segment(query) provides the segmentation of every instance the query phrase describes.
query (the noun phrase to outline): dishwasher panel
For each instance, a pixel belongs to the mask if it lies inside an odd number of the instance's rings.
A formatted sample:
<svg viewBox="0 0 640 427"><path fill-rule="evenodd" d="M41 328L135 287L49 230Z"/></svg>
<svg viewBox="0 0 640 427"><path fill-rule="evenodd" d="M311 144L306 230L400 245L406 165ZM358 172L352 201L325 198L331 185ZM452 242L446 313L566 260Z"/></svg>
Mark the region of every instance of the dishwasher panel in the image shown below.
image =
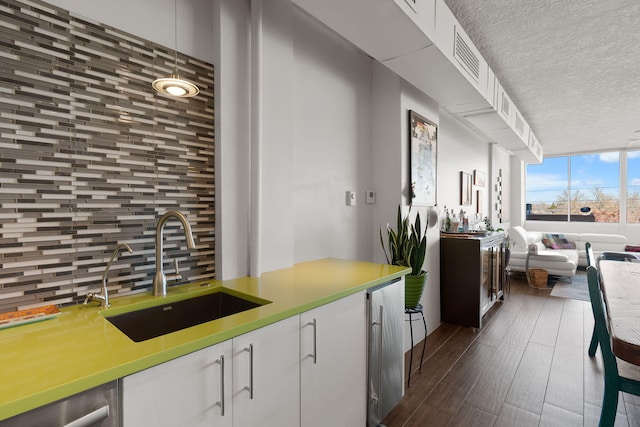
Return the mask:
<svg viewBox="0 0 640 427"><path fill-rule="evenodd" d="M59 401L41 407L5 420L0 421L0 427L32 427L119 427L118 381L113 381Z"/></svg>
<svg viewBox="0 0 640 427"><path fill-rule="evenodd" d="M369 290L368 291L369 358L368 369L368 427L378 426L382 419L396 406L403 396L404 358L403 344L404 332L404 278Z"/></svg>

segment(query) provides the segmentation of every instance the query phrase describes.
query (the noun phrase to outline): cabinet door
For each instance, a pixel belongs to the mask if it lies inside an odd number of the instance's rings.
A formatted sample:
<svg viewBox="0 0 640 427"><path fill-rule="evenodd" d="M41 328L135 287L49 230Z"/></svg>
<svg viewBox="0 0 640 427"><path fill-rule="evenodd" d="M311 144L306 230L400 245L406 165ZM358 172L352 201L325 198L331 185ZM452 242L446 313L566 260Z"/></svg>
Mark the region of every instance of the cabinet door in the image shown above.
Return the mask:
<svg viewBox="0 0 640 427"><path fill-rule="evenodd" d="M304 313L300 315L301 399L301 427L319 426L363 426L366 422L366 299L365 293L358 293Z"/></svg>
<svg viewBox="0 0 640 427"><path fill-rule="evenodd" d="M228 427L232 426L232 412L229 400L231 371L231 341L226 341L139 372L122 379L122 397L123 427L152 426L156 427L195 426L214 426Z"/></svg>
<svg viewBox="0 0 640 427"><path fill-rule="evenodd" d="M299 317L295 316L248 333L233 339L233 411L234 427L274 426L275 427L299 425L300 404L299 395Z"/></svg>
<svg viewBox="0 0 640 427"><path fill-rule="evenodd" d="M493 273L493 251L492 247L482 246L480 247L481 267L481 273L480 280L481 278L480 297L480 316L484 315L489 309L491 307L492 299Z"/></svg>

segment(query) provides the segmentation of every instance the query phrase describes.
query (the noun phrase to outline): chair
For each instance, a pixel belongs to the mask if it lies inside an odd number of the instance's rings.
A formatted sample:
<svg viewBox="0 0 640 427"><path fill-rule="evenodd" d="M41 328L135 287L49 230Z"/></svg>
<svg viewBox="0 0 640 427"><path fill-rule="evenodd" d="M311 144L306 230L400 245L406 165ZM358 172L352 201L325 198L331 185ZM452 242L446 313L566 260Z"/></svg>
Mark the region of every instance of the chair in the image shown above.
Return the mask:
<svg viewBox="0 0 640 427"><path fill-rule="evenodd" d="M599 425L601 427L614 425L618 400L619 391L636 395L640 395L640 376L637 378L631 378L627 375L620 375L617 358L613 355L605 314L604 307L597 269L594 264L590 262L590 264L587 268L588 284L592 310L594 315L596 336L601 349L604 363L604 392L601 415ZM591 262L594 261L593 254L590 245L586 247L587 251L587 257L591 256ZM632 366L634 376L640 372L637 366L631 365L621 361L625 365Z"/></svg>
<svg viewBox="0 0 640 427"><path fill-rule="evenodd" d="M588 267L592 266L595 268L597 267L595 257L590 242L586 242L585 245L587 264ZM590 344L588 351L588 355L591 357L594 357L598 346L598 341L595 324L594 327Z"/></svg>
<svg viewBox="0 0 640 427"><path fill-rule="evenodd" d="M612 260L617 261L640 262L640 258L636 254L632 254L621 252L603 252L597 261L592 250L590 242L586 242L585 246L587 257L587 262L588 266L593 266L597 268L597 264L598 260ZM594 357L598 344L595 327L594 328L588 352L589 357Z"/></svg>

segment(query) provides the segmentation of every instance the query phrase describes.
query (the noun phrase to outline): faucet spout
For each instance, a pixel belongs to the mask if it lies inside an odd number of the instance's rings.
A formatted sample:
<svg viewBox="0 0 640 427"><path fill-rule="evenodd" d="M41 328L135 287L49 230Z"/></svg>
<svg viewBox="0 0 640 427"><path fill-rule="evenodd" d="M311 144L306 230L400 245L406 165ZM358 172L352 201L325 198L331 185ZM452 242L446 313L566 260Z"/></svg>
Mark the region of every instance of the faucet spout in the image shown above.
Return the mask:
<svg viewBox="0 0 640 427"><path fill-rule="evenodd" d="M110 305L108 292L107 285L107 274L113 262L119 253L122 249L126 249L129 253L133 252L130 246L126 243L122 243L117 246L112 255L103 273L102 278L102 287L101 292L97 293L90 292L87 295L84 302L85 306L89 302L95 300L100 301L102 307L108 308Z"/></svg>
<svg viewBox="0 0 640 427"><path fill-rule="evenodd" d="M195 249L195 243L190 225L185 215L178 211L170 210L165 213L160 219L157 225L156 232L156 271L153 280L153 296L166 296L167 288L166 277L164 273L163 262L163 235L164 227L167 221L172 218L176 218L181 222L185 236L188 249Z"/></svg>

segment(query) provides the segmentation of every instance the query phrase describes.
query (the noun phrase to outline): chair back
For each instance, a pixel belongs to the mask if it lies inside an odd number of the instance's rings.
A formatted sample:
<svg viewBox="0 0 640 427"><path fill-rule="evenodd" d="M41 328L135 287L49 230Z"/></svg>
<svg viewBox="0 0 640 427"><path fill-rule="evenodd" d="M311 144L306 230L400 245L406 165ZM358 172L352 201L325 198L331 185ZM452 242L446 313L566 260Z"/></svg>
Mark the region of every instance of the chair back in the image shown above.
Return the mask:
<svg viewBox="0 0 640 427"><path fill-rule="evenodd" d="M591 245L589 241L585 243L585 248L587 261L587 265L597 267L596 265L596 261L594 253Z"/></svg>
<svg viewBox="0 0 640 427"><path fill-rule="evenodd" d="M616 358L612 351L610 337L606 320L604 304L600 287L598 271L594 264L587 267L588 284L590 299L595 322L595 329L596 333L603 357L605 372L605 378L618 378L618 370Z"/></svg>

